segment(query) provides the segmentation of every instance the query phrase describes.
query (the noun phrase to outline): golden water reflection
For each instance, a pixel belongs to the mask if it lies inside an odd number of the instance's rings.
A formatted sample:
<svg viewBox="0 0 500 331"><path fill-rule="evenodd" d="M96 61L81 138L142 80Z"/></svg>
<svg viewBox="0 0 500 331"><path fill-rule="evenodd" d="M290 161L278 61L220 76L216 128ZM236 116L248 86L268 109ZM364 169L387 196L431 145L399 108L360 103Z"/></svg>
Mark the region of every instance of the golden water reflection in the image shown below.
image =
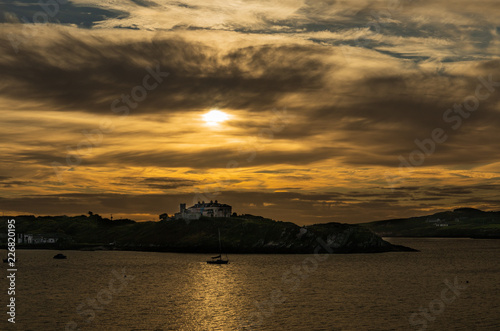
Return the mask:
<svg viewBox="0 0 500 331"><path fill-rule="evenodd" d="M192 263L186 274L186 279L183 283L185 287L184 291L188 294L189 306L181 312L184 323L184 328L192 330L236 330L240 324L239 319L250 304L244 296L244 285L246 282L246 275L240 272L233 272L234 266L230 263L226 265L210 265L205 262Z"/></svg>

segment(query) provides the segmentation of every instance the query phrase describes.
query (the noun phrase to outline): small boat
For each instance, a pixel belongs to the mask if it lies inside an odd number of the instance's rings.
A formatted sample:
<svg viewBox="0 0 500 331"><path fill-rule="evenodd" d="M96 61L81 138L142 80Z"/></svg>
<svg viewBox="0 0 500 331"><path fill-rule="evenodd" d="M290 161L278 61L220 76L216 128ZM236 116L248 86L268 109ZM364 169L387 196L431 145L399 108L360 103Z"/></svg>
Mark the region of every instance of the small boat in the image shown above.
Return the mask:
<svg viewBox="0 0 500 331"><path fill-rule="evenodd" d="M210 264L228 264L228 259L225 260L221 258L221 255L219 255L215 257L212 257L212 260L208 260L207 263Z"/></svg>
<svg viewBox="0 0 500 331"><path fill-rule="evenodd" d="M67 258L64 254L58 253L60 254L57 254L52 258L57 259L65 259Z"/></svg>
<svg viewBox="0 0 500 331"><path fill-rule="evenodd" d="M220 240L220 229L218 229L219 241L219 255L214 257L211 257L212 260L208 260L207 263L210 264L228 264L229 262L229 261L226 253L226 260L222 259L221 238Z"/></svg>

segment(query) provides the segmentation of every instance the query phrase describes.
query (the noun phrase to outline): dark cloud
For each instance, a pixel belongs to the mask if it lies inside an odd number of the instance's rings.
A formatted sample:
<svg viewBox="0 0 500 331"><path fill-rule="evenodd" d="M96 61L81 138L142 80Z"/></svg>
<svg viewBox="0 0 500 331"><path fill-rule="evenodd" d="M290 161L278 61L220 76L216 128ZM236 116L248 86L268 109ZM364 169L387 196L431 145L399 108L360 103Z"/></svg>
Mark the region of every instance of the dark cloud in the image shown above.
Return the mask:
<svg viewBox="0 0 500 331"><path fill-rule="evenodd" d="M425 196L436 197L454 197L467 195L472 196L483 193L481 191L493 191L500 192L500 185L492 184L484 184L480 185L454 186L446 186L440 187L438 186L423 188L420 190ZM491 192L486 193L491 197Z"/></svg>
<svg viewBox="0 0 500 331"><path fill-rule="evenodd" d="M212 47L180 39L160 39L149 42L114 42L108 39L87 37L82 38L62 31L59 36L42 47L23 47L15 57L7 35L0 38L0 42L5 56L0 62L3 81L0 91L3 95L16 99L22 99L28 94L31 100L44 100L48 109L55 110L77 110L112 115L111 103L122 95L131 93L132 88L143 83L143 79L148 73L145 68L150 67L169 74L155 90L151 91L137 109L131 109L132 114L155 112L170 112L197 110L216 104L224 108L262 110L267 109L282 95L310 87L321 87L323 76L330 66L320 61L319 55L327 53L324 48L295 45L283 46L252 46L221 53Z"/></svg>
<svg viewBox="0 0 500 331"><path fill-rule="evenodd" d="M91 166L120 166L124 165L146 167L169 167L173 168L188 167L195 169L205 169L228 168L240 168L280 164L303 165L342 156L341 149L326 147L311 148L310 150L286 151L269 150L244 152L234 149L213 147L201 150L186 150L182 151L166 149L146 150L135 150L131 147L128 151L118 152L106 152L102 154L92 153L80 156L71 154L62 149L54 149L42 151L29 151L14 153L10 156L22 161L33 162L49 166L55 162L59 165L66 167L82 165Z"/></svg>
<svg viewBox="0 0 500 331"><path fill-rule="evenodd" d="M135 185L144 186L153 189L157 189L166 190L179 188L184 187L191 187L198 182L187 179L185 179L166 177L118 177L119 182L114 184L130 186L137 186Z"/></svg>
<svg viewBox="0 0 500 331"><path fill-rule="evenodd" d="M236 150L216 147L198 151L178 151L174 150L152 151L111 152L98 156L84 160L85 164L92 166L98 166L124 164L135 166L178 167L207 168L206 169L214 168L249 167L265 165L274 165L283 164L302 165L324 160L341 155L340 151L334 148L322 147L304 151L278 151L274 150L256 151L254 157L253 154L241 153ZM46 160L46 155L39 159L35 156L34 160L41 161ZM250 160L248 156L252 156Z"/></svg>
<svg viewBox="0 0 500 331"><path fill-rule="evenodd" d="M473 185L469 186L470 189L481 190L494 190L500 192L500 185L496 184L483 184L481 185Z"/></svg>
<svg viewBox="0 0 500 331"><path fill-rule="evenodd" d="M452 187L434 187L424 192L428 196L432 196L451 197L459 195L469 195L473 193L473 191L471 190L459 187L460 188Z"/></svg>
<svg viewBox="0 0 500 331"><path fill-rule="evenodd" d="M158 7L158 4L152 1L144 0L130 0L134 3L140 6L145 7Z"/></svg>
<svg viewBox="0 0 500 331"><path fill-rule="evenodd" d="M82 28L91 28L95 23L109 19L116 18L124 18L128 16L128 13L117 10L109 10L88 6L76 6L69 1L46 1L48 2L40 1L39 2L28 0L18 0L14 1L0 2L0 13L4 14L0 16L0 23L20 22L31 23L46 23L69 24L73 24ZM139 2L143 0L135 0Z"/></svg>
<svg viewBox="0 0 500 331"><path fill-rule="evenodd" d="M406 187L402 186L404 187L392 187L390 188L382 187L382 189L387 189L399 191L416 191L420 190L420 187L416 186L410 186Z"/></svg>
<svg viewBox="0 0 500 331"><path fill-rule="evenodd" d="M0 176L0 187L7 188L18 187L22 187L23 185L27 185L33 183L32 181L22 180L12 180L14 179L10 176Z"/></svg>
<svg viewBox="0 0 500 331"><path fill-rule="evenodd" d="M254 173L259 174L284 174L293 173L296 171L292 169L283 169L281 170L264 170L254 171Z"/></svg>
<svg viewBox="0 0 500 331"><path fill-rule="evenodd" d="M30 181L23 181L17 180L13 180L11 181L1 181L0 183L0 187L7 188L9 188L17 186L22 186L27 185L33 183Z"/></svg>

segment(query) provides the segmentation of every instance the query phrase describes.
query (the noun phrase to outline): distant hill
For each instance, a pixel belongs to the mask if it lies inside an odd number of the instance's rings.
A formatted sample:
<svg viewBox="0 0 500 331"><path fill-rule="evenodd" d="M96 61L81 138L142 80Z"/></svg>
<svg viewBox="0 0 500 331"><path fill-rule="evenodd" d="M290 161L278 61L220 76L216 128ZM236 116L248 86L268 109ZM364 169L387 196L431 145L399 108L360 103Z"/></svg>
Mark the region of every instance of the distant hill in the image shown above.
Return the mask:
<svg viewBox="0 0 500 331"><path fill-rule="evenodd" d="M442 212L427 216L414 217L403 219L397 219L365 223L361 225L381 236L388 237L459 237L482 238L500 238L500 212L487 212L472 208L461 208L451 211Z"/></svg>
<svg viewBox="0 0 500 331"><path fill-rule="evenodd" d="M61 234L59 242L51 246L45 245L31 245L17 246L28 248L89 249L113 249L182 252L214 253L218 251L218 229L220 229L223 252L228 253L312 253L319 244L318 238L329 245L331 253L369 253L395 251L412 251L411 248L390 244L362 226L336 223L320 224L302 227L292 223L276 221L256 216L249 215L227 218L205 218L190 221L178 220L166 220L158 222L135 222L131 220L109 220L96 215L87 216L83 215L74 217L62 216L48 216L44 217L16 216L16 232L33 234L48 233L56 233ZM6 233L6 217L2 217L0 231ZM323 247L320 252L327 253Z"/></svg>

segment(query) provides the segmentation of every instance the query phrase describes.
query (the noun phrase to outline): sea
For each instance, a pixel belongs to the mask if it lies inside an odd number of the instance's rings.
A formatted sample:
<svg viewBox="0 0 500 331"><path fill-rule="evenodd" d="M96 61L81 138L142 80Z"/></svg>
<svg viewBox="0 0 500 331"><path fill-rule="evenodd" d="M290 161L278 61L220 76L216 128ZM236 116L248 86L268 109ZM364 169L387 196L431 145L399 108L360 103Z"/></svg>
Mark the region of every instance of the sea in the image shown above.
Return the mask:
<svg viewBox="0 0 500 331"><path fill-rule="evenodd" d="M415 238L384 238L392 243L413 247L421 252L398 252L371 254L245 255L229 255L229 265L210 265L205 262L211 255L118 251L80 251L18 250L15 277L15 323L8 322L10 278L5 262L1 284L3 315L0 322L0 330L309 330L500 330L500 240ZM66 254L66 261L51 258L58 253Z"/></svg>

